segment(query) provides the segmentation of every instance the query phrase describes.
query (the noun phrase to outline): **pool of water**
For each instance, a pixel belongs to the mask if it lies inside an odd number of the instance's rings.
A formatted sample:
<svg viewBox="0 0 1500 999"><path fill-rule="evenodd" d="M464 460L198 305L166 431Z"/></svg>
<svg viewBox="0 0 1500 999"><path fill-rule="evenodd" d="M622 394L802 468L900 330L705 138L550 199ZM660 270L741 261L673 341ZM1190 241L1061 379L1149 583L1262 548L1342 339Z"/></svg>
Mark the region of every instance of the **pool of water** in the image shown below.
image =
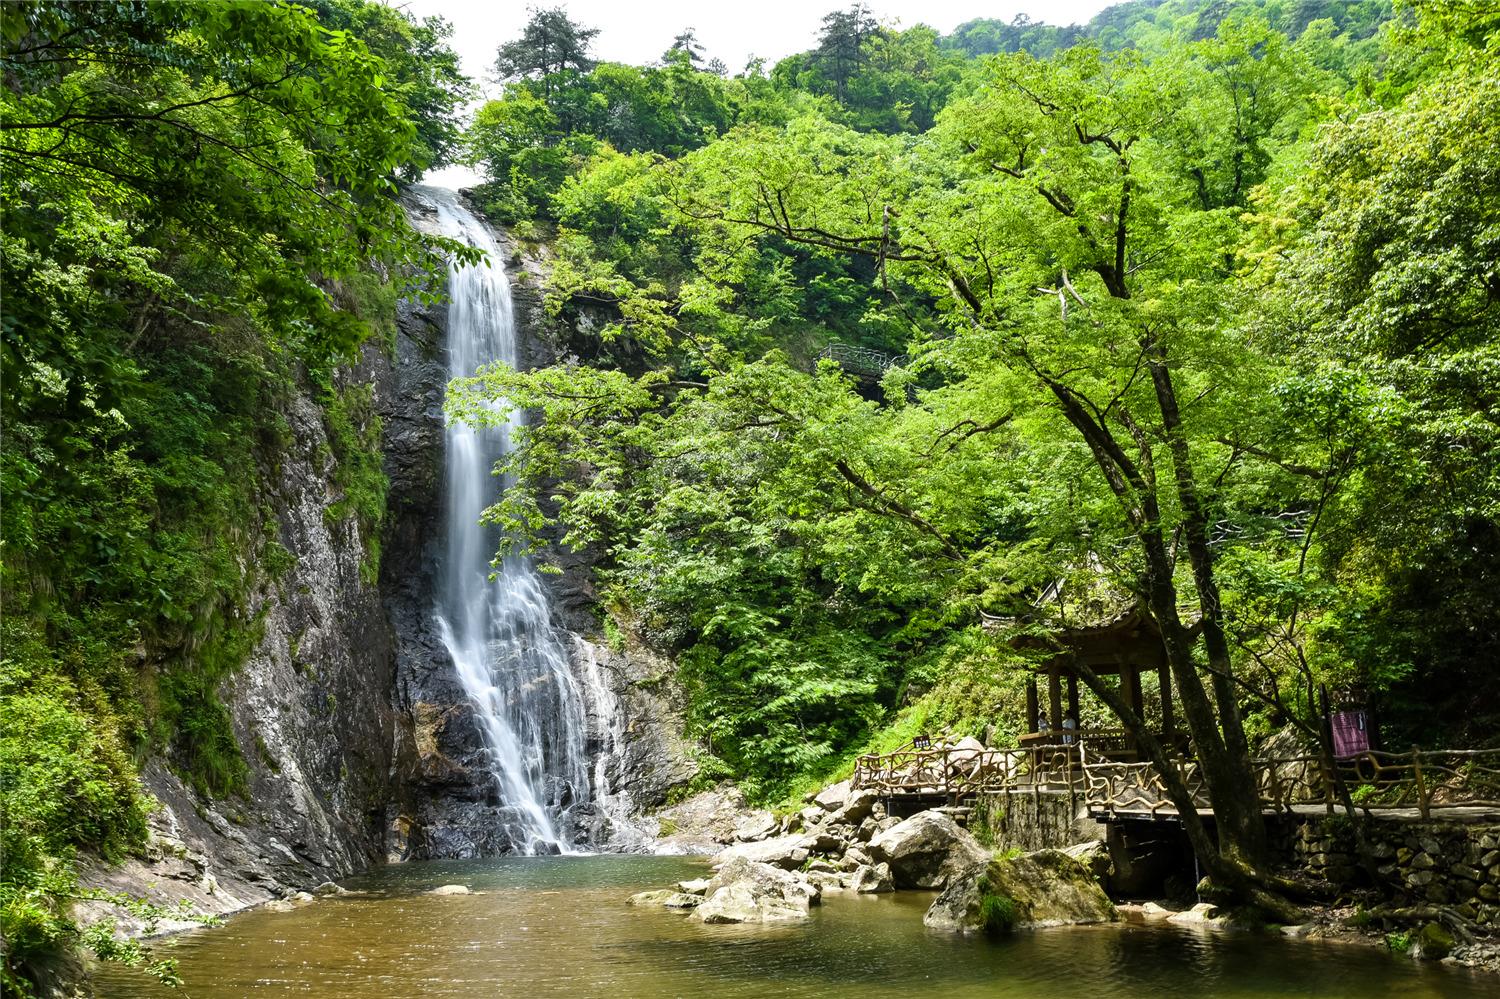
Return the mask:
<svg viewBox="0 0 1500 999"><path fill-rule="evenodd" d="M178 959L185 990L165 990L136 973L110 969L97 979L101 995L109 997L319 996L328 999L403 997L698 997L869 997L980 997L1124 999L1128 997L1379 999L1495 996L1500 987L1495 978L1413 963L1368 948L1244 935L1212 935L1157 925L1126 924L1022 933L997 942L928 931L920 920L931 896L919 892L875 897L830 893L808 923L778 926L705 926L675 912L625 906L629 894L705 873L703 862L680 858L600 856L405 864L347 883L360 894L322 900L290 912L256 911L158 943L160 953ZM451 882L470 886L471 895L433 896L427 890Z"/></svg>

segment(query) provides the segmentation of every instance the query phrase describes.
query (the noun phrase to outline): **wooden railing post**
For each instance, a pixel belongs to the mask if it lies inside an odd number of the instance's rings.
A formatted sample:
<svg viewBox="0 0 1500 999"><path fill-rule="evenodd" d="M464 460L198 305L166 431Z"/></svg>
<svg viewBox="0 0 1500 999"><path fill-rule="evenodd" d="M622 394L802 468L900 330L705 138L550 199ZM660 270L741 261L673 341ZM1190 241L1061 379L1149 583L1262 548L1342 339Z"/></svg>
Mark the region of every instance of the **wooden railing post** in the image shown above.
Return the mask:
<svg viewBox="0 0 1500 999"><path fill-rule="evenodd" d="M1430 818L1428 794L1425 784L1422 770L1420 749L1415 744L1412 748L1413 760L1413 773L1417 795L1419 812L1423 820Z"/></svg>

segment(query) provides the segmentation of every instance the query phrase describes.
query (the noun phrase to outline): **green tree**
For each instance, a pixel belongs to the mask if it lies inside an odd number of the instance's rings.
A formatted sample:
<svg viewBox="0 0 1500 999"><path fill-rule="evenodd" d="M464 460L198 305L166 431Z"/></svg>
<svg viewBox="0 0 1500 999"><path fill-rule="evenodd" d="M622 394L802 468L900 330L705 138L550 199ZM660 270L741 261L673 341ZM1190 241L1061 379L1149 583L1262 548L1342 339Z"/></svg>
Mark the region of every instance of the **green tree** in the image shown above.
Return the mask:
<svg viewBox="0 0 1500 999"><path fill-rule="evenodd" d="M864 65L866 60L865 45L880 29L868 6L856 4L845 10L831 12L823 18L813 59L827 80L832 83L837 100L844 101L849 79Z"/></svg>
<svg viewBox="0 0 1500 999"><path fill-rule="evenodd" d="M686 62L689 66L698 67L703 61L703 48L691 26L675 35L671 44L662 56L662 63Z"/></svg>
<svg viewBox="0 0 1500 999"><path fill-rule="evenodd" d="M473 94L472 82L460 70L458 56L450 46L453 27L441 17L432 16L418 20L375 0L315 0L311 5L325 25L352 33L382 60L393 85L388 87L404 105L416 129L416 150L399 172L404 180L416 181L424 171L453 163L461 148L461 129L457 120L459 112Z"/></svg>
<svg viewBox="0 0 1500 999"><path fill-rule="evenodd" d="M1339 431L1350 470L1332 497L1318 557L1323 578L1335 590L1322 637L1356 668L1352 680L1376 690L1395 684L1383 706L1394 735L1422 741L1467 742L1492 738L1494 684L1487 630L1477 623L1493 614L1500 510L1495 407L1500 394L1495 355L1500 316L1495 267L1500 210L1495 47L1500 18L1476 5L1420 4L1420 19L1394 35L1393 61L1419 54L1420 68L1403 68L1390 106L1353 105L1323 129L1308 154L1288 164L1290 175L1258 201L1264 243L1257 248L1255 276L1270 288L1268 325L1297 345L1318 380L1358 386Z"/></svg>
<svg viewBox="0 0 1500 999"><path fill-rule="evenodd" d="M586 27L571 20L563 8L529 8L530 18L520 38L501 44L497 56L496 69L502 80L538 80L545 96L551 93L554 75L570 71L580 73L588 71L594 64L587 51L600 29Z"/></svg>

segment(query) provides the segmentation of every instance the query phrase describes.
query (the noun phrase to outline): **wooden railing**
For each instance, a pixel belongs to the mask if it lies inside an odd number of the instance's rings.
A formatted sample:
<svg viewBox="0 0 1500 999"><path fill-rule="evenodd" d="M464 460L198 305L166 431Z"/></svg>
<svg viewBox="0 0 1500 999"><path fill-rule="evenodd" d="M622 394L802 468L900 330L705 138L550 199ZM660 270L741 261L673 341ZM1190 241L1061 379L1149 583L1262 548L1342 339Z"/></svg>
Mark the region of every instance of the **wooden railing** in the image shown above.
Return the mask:
<svg viewBox="0 0 1500 999"><path fill-rule="evenodd" d="M1363 809L1415 807L1424 819L1435 809L1459 807L1500 807L1500 750L1414 750L1404 753L1370 751L1336 762L1337 773L1354 803ZM1262 800L1268 808L1285 811L1302 804L1336 804L1334 775L1321 757L1303 757L1257 761Z"/></svg>
<svg viewBox="0 0 1500 999"><path fill-rule="evenodd" d="M1074 741L1007 749L972 750L944 747L859 757L851 784L887 796L944 796L956 802L972 795L1065 789L1082 795L1091 812L1155 815L1176 808L1155 765L1107 758L1086 730L1072 735ZM1416 750L1405 753L1368 752L1337 763L1338 773L1355 804L1365 810L1416 807L1424 819L1435 809L1471 806L1500 807L1500 750ZM1302 756L1253 760L1263 809L1288 812L1300 805L1337 805L1334 774L1320 757ZM1178 776L1200 808L1210 807L1196 761L1183 756L1174 761Z"/></svg>
<svg viewBox="0 0 1500 999"><path fill-rule="evenodd" d="M1058 744L1014 749L972 749L940 748L898 751L890 754L861 756L857 759L851 786L889 796L946 796L955 800L983 793L998 793L1038 789L1065 789L1082 786L1083 744Z"/></svg>
<svg viewBox="0 0 1500 999"><path fill-rule="evenodd" d="M1163 811L1176 811L1176 806L1168 794L1165 783L1157 767L1149 763L1126 763L1110 761L1091 762L1084 767L1084 800L1090 812L1111 814L1124 813L1154 816ZM1179 778L1191 794L1195 804L1199 809L1208 807L1207 795L1196 761L1180 758L1173 761Z"/></svg>

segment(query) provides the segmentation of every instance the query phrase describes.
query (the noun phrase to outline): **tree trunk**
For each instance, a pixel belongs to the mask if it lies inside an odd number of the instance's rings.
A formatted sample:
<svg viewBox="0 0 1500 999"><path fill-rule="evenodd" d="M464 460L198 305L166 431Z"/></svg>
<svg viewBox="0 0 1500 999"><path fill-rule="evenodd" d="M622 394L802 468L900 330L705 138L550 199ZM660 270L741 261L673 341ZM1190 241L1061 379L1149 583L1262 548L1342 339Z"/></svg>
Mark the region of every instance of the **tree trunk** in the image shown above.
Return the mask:
<svg viewBox="0 0 1500 999"><path fill-rule="evenodd" d="M1214 556L1208 540L1208 519L1198 489L1171 375L1165 361L1165 348L1155 343L1146 345L1154 359L1148 362L1173 468L1178 501L1183 513L1183 535L1198 594L1201 627L1222 738L1222 752L1199 753L1207 775L1212 768L1211 786L1217 790L1213 797L1222 851L1256 869L1266 862L1267 843L1257 783L1233 683L1233 666L1223 625L1222 607L1214 570Z"/></svg>

